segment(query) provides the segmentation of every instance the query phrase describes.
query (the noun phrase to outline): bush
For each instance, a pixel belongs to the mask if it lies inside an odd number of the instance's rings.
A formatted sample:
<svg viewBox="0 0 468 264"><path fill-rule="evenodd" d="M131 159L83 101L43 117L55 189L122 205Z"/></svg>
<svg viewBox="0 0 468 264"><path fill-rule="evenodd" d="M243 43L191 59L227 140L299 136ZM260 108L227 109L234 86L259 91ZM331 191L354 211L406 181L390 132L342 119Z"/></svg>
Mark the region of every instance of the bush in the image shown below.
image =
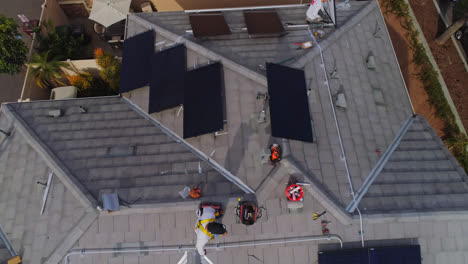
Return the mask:
<svg viewBox="0 0 468 264"><path fill-rule="evenodd" d="M0 73L4 73L12 75L19 73L22 66L26 61L27 59L26 55L28 50L25 44L22 40L17 37L21 35L17 31L18 26L15 20L4 16L0 14Z"/></svg>
<svg viewBox="0 0 468 264"><path fill-rule="evenodd" d="M409 10L408 6L404 0L383 0L383 5L386 10L400 17L402 27L407 30L406 36L409 41L410 47L413 52L413 60L419 68L419 76L429 97L429 102L435 107L437 116L445 122L445 126L444 131L445 135L443 138L444 142L463 168L468 172L468 137L460 131L453 113L446 99L436 73L425 52L424 48L420 42L418 32L414 27L412 20L409 14ZM468 0L463 0L458 3L463 3L468 9Z"/></svg>
<svg viewBox="0 0 468 264"><path fill-rule="evenodd" d="M102 79L109 85L112 92L118 95L119 91L119 88L121 68L121 61L115 57L109 54L104 53L101 48L94 51L97 64L100 66L101 70L99 74Z"/></svg>
<svg viewBox="0 0 468 264"><path fill-rule="evenodd" d="M73 60L78 59L82 59L83 57L85 47L89 42L88 40L83 34L79 36L73 36L70 28L67 26L54 27L53 21L49 21L42 24L42 28L37 30L38 36L38 42L37 49L39 53L49 51L50 57L52 58L54 57L59 60L65 60L69 59Z"/></svg>
<svg viewBox="0 0 468 264"><path fill-rule="evenodd" d="M75 75L69 76L67 77L71 85L72 85L78 88L78 97L92 97L112 95L114 94L107 84L100 78L93 77L90 73L86 72L82 72Z"/></svg>

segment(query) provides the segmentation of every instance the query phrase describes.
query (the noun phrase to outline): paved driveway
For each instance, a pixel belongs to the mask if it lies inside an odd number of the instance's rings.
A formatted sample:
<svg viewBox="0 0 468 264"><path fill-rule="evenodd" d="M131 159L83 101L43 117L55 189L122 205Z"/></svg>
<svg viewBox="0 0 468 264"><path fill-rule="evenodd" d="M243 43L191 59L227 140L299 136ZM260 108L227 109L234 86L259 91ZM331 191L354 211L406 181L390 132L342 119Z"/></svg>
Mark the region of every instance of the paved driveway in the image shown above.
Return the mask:
<svg viewBox="0 0 468 264"><path fill-rule="evenodd" d="M18 25L22 25L20 21L17 17L17 14L21 13L26 15L30 19L39 19L41 12L41 6L45 0L16 0L14 1L2 1L2 4L0 6L0 14L5 15L9 17L14 17L18 21ZM20 73L14 76L4 74L0 74L0 103L17 101L20 97L25 75ZM29 47L32 38L27 35L23 34L23 38Z"/></svg>

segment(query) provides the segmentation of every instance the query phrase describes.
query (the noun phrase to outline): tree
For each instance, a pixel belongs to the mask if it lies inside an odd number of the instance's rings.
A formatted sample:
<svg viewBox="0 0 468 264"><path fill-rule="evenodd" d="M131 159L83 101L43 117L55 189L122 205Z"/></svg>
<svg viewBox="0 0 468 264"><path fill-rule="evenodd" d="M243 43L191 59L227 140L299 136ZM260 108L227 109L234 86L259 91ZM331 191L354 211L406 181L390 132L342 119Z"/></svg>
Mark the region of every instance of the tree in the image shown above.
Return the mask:
<svg viewBox="0 0 468 264"><path fill-rule="evenodd" d="M25 44L18 36L20 36L17 30L18 26L15 20L4 16L0 14L0 73L4 73L12 75L19 73L20 69L27 59L26 55L28 50Z"/></svg>
<svg viewBox="0 0 468 264"><path fill-rule="evenodd" d="M102 79L110 86L112 92L117 93L119 92L119 88L121 68L121 61L114 56L110 54L104 53L102 49L95 50L96 63L100 66L101 70L99 74Z"/></svg>
<svg viewBox="0 0 468 264"><path fill-rule="evenodd" d="M35 76L37 85L42 88L51 88L51 86L57 87L59 85L66 85L58 79L62 78L65 75L62 68L68 69L71 67L65 62L59 61L55 58L49 59L49 51L41 54L38 53L34 55L29 64L31 68L31 73Z"/></svg>
<svg viewBox="0 0 468 264"><path fill-rule="evenodd" d="M440 36L436 38L435 42L439 45L442 45L456 32L468 21L468 0L461 0L455 5L453 13L455 22L450 25Z"/></svg>

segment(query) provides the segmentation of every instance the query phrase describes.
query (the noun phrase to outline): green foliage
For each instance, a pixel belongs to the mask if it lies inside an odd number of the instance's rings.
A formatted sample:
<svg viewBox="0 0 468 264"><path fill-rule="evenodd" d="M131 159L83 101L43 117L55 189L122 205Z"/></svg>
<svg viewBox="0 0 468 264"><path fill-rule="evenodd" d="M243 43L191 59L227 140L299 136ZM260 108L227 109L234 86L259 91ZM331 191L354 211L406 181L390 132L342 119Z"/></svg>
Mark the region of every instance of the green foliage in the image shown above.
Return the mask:
<svg viewBox="0 0 468 264"><path fill-rule="evenodd" d="M121 68L121 61L114 56L113 55L104 53L101 48L95 51L95 56L97 64L100 66L101 70L99 74L102 79L110 86L111 91L115 94L119 94L119 88Z"/></svg>
<svg viewBox="0 0 468 264"><path fill-rule="evenodd" d="M49 59L49 51L41 54L34 54L29 64L31 68L31 74L35 77L37 85L42 88L51 88L56 87L59 85L66 85L58 79L64 76L63 68L69 68L70 66L65 62L59 61L55 58Z"/></svg>
<svg viewBox="0 0 468 264"><path fill-rule="evenodd" d="M453 13L454 21L459 19L463 17L466 12L468 12L468 0L461 0L457 2L453 10Z"/></svg>
<svg viewBox="0 0 468 264"><path fill-rule="evenodd" d="M71 85L72 85L78 88L78 97L93 97L100 96L115 95L116 93L112 91L109 86L101 78L97 78L93 76L88 72L81 72L76 75L70 76L67 77Z"/></svg>
<svg viewBox="0 0 468 264"><path fill-rule="evenodd" d="M0 15L0 73L4 73L12 75L19 73L22 66L26 61L27 57L26 56L28 50L24 42L20 39L18 39L19 34L17 30L18 26L14 19L10 18Z"/></svg>
<svg viewBox="0 0 468 264"><path fill-rule="evenodd" d="M38 30L39 34L37 37L38 39L37 52L42 53L48 51L50 55L50 58L55 58L58 60L65 60L69 59L73 60L78 59L82 59L83 57L85 47L88 43L88 41L84 35L78 36L74 36L72 35L70 27L66 26L54 27L54 23L50 20L41 24L42 29Z"/></svg>
<svg viewBox="0 0 468 264"><path fill-rule="evenodd" d="M419 39L418 31L414 28L412 19L410 15L408 6L404 0L383 0L383 5L387 12L391 12L401 18L401 26L407 30L406 36L409 41L410 47L413 52L413 60L419 68L419 76L429 97L429 102L435 107L437 116L445 122L445 126L444 131L445 135L443 139L444 142L463 168L468 172L468 137L460 131L453 113L446 99L436 73L425 52L425 50ZM468 6L468 0L462 0L458 3L463 3L466 9Z"/></svg>

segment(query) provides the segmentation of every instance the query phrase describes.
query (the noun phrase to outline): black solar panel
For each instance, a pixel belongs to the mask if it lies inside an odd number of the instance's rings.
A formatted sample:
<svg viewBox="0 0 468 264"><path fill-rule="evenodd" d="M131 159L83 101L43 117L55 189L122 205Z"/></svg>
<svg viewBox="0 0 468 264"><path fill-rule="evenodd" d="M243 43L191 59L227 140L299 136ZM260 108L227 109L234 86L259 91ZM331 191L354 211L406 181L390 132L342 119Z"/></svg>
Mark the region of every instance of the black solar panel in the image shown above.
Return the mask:
<svg viewBox="0 0 468 264"><path fill-rule="evenodd" d="M150 80L151 68L151 57L154 52L154 35L153 31L148 31L129 38L124 41L120 86L120 93L126 92L148 85Z"/></svg>
<svg viewBox="0 0 468 264"><path fill-rule="evenodd" d="M277 64L267 63L267 79L268 83L270 114L271 118L272 134L274 137L278 137L309 142L313 141L311 122L304 71L295 69Z"/></svg>
<svg viewBox="0 0 468 264"><path fill-rule="evenodd" d="M197 14L189 16L190 23L195 37L199 37L212 36L220 35L231 34L230 28L228 26L222 13L209 13L205 14Z"/></svg>
<svg viewBox="0 0 468 264"><path fill-rule="evenodd" d="M151 62L152 66L151 75L149 99L149 113L152 113L175 107L183 104L186 69L186 50L184 45L181 44L157 53L152 56Z"/></svg>
<svg viewBox="0 0 468 264"><path fill-rule="evenodd" d="M184 106L183 129L183 137L188 138L197 136L218 131L223 129L223 87L224 83L223 79L221 63L215 63L192 70L187 73L187 83L184 94Z"/></svg>

